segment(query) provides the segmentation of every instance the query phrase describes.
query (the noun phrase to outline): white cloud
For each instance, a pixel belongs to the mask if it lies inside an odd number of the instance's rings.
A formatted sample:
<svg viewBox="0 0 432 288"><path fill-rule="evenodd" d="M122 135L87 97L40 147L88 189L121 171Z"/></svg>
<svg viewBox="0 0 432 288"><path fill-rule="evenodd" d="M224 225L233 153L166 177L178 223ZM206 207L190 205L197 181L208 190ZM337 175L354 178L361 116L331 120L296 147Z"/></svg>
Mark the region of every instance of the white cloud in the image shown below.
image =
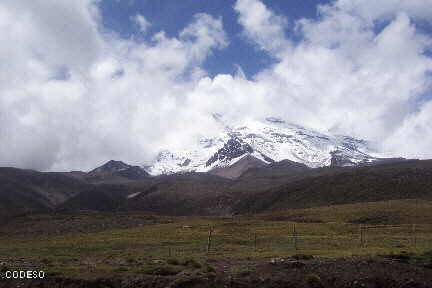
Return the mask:
<svg viewBox="0 0 432 288"><path fill-rule="evenodd" d="M307 126L349 134L359 137L385 142L398 132L422 104L420 100L426 94L431 94L431 80L432 60L424 52L431 47L432 39L430 35L422 34L413 21L432 21L432 14L424 13L432 8L424 1L398 1L388 0L371 3L370 1L340 1L319 7L320 17L315 20L303 19L296 22L296 31L302 38L291 47L287 46L282 54L279 50L266 49L281 57L280 61L273 66L255 76L254 85L266 90L266 102L274 104L271 112ZM274 31L274 24L252 25L245 20L253 14L243 0L238 0L236 6L244 5L244 9L236 9L240 12L239 20L246 32L251 31L252 27L258 26L260 31ZM266 43L281 43L281 33L266 33L271 36L263 42L263 37L250 37L262 46ZM274 14L263 5L251 0L248 5L256 4L270 19ZM417 146L411 145L411 151L417 151ZM427 139L417 139L422 142Z"/></svg>
<svg viewBox="0 0 432 288"><path fill-rule="evenodd" d="M169 38L162 32L155 35L153 41L148 43L122 39L113 34L103 33L96 7L91 1L79 1L55 2L60 11L69 11L67 17L47 17L46 1L35 2L29 7L17 1L0 2L0 57L2 61L0 68L0 116L2 123L0 130L0 166L13 166L46 170L89 169L108 159L120 159L132 163L141 164L155 153L165 136L181 117L178 111L184 101L184 97L194 84L196 77L202 77L204 72L199 67L211 50L225 47L227 43L220 19L199 13L177 38ZM77 32L60 36L62 26L82 32L83 39L75 36ZM43 17L51 19L49 23L40 23ZM60 71L67 71L67 77L59 77Z"/></svg>
<svg viewBox="0 0 432 288"><path fill-rule="evenodd" d="M395 132L387 138L384 143L384 147L389 151L393 151L397 155L409 158L422 158L431 159L431 154L430 149L432 141L432 102L430 101L421 107L419 111L408 116L404 120Z"/></svg>
<svg viewBox="0 0 432 288"><path fill-rule="evenodd" d="M239 68L235 75L218 75L210 79L201 65L213 50L227 48L228 42L221 19L198 13L176 37L169 37L162 31L151 36L151 41L125 40L101 27L101 21L96 2L88 0L72 1L7 1L0 2L0 129L0 166L14 166L47 170L89 169L109 159L118 159L139 165L152 158L160 147L172 145L186 145L198 135L219 132L209 116L216 111L233 123L240 123L246 119L274 115L314 128L380 141L386 148L402 156L430 158L432 112L430 100L424 95L432 95L431 82L432 60L424 51L431 48L431 36L420 31L416 25L417 21L431 21L429 1L407 1L385 0L377 2L340 0L319 8L320 18L313 20L301 20L287 28L287 20L273 12L258 0L238 0L234 6L247 37L278 61L248 81ZM296 41L285 35L295 29Z"/></svg>
<svg viewBox="0 0 432 288"><path fill-rule="evenodd" d="M239 15L239 22L244 28L247 37L258 44L261 49L268 51L277 55L278 54L286 51L290 45L290 41L287 40L285 36L285 31L288 21L283 17L275 14L266 7L263 3L258 0L238 0L234 7Z"/></svg>
<svg viewBox="0 0 432 288"><path fill-rule="evenodd" d="M131 19L138 27L141 33L146 33L148 29L151 25L151 23L142 15L138 13L138 14L134 15L136 16L131 17Z"/></svg>
<svg viewBox="0 0 432 288"><path fill-rule="evenodd" d="M35 59L51 66L67 63L74 68L82 68L99 56L102 44L97 28L98 12L93 2L80 0L76 1L47 1L37 0L33 1L15 0L5 0L0 3L0 13L1 41L0 54L10 65L18 64L19 56L32 53ZM10 43L10 45L3 44Z"/></svg>
<svg viewBox="0 0 432 288"><path fill-rule="evenodd" d="M228 44L222 23L221 19L216 19L207 14L200 13L195 15L193 24L187 26L180 34L180 40L186 44L186 49L192 59L196 59L198 62L202 62L208 55L211 51L212 47L220 49L226 48Z"/></svg>
<svg viewBox="0 0 432 288"><path fill-rule="evenodd" d="M365 20L372 21L381 21L391 19L393 18L395 14L402 13L407 14L416 19L428 20L432 20L432 6L430 0L412 0L408 1L402 0L369 1L355 0L340 0L336 2L334 6L327 6L322 10L328 10L332 9L359 16Z"/></svg>

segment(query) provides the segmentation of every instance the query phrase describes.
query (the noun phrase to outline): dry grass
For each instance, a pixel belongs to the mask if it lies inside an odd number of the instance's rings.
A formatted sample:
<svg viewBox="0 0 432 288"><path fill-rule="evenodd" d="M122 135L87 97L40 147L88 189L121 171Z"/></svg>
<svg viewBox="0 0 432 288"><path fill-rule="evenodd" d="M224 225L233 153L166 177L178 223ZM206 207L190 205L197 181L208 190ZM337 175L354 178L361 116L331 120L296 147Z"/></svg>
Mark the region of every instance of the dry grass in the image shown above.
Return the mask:
<svg viewBox="0 0 432 288"><path fill-rule="evenodd" d="M52 272L73 275L90 273L94 270L116 273L132 273L147 269L152 262L160 260L193 258L202 262L208 258L256 258L289 256L300 253L326 257L334 257L356 255L370 255L396 253L403 251L422 253L432 249L432 203L424 201L416 204L416 200L367 203L286 211L249 217L241 216L233 218L181 217L174 218L170 221L154 221L139 227L109 229L97 232L88 231L82 232L74 231L59 235L49 235L42 233L37 233L26 236L9 236L4 235L0 237L0 261L18 265L24 261L38 265ZM210 253L206 253L209 224L214 227L211 249ZM105 213L105 221L112 221L117 215ZM293 230L295 224L297 235L297 250L294 244ZM360 227L363 227L363 246L360 239ZM93 221L91 217L83 217L81 221ZM49 227L49 216L44 220ZM413 226L409 223L416 223L413 234ZM371 220L374 224L368 224Z"/></svg>

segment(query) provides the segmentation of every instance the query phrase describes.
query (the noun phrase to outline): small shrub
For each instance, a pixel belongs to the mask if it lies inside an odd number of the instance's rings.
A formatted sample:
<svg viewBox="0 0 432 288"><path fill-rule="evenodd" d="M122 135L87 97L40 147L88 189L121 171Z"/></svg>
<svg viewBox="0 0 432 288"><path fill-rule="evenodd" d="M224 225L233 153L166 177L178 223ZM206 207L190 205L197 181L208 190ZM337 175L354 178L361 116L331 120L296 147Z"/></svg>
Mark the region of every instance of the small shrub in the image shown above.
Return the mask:
<svg viewBox="0 0 432 288"><path fill-rule="evenodd" d="M427 259L431 261L432 263L432 250L428 251L427 251L422 254L422 257Z"/></svg>
<svg viewBox="0 0 432 288"><path fill-rule="evenodd" d="M147 267L142 270L143 273L145 274L156 275L167 276L176 275L184 270L182 268L178 266L168 265L161 265L159 266Z"/></svg>
<svg viewBox="0 0 432 288"><path fill-rule="evenodd" d="M404 263L409 263L413 255L413 254L406 251L402 251L399 253L392 253L389 255L385 255L385 257L391 259Z"/></svg>
<svg viewBox="0 0 432 288"><path fill-rule="evenodd" d="M167 264L174 265L181 265L180 261L178 259L174 258L171 258L167 260Z"/></svg>
<svg viewBox="0 0 432 288"><path fill-rule="evenodd" d="M256 273L256 268L242 265L243 266L237 266L231 267L230 271L232 275L235 275L241 277L245 277L249 276L254 273Z"/></svg>
<svg viewBox="0 0 432 288"><path fill-rule="evenodd" d="M0 266L0 271L1 273L5 273L5 272L10 270L9 267L4 264Z"/></svg>
<svg viewBox="0 0 432 288"><path fill-rule="evenodd" d="M117 267L112 270L115 272L125 272L129 270L125 267Z"/></svg>
<svg viewBox="0 0 432 288"><path fill-rule="evenodd" d="M40 261L42 264L47 265L51 264L52 261L50 259L46 258L42 258Z"/></svg>
<svg viewBox="0 0 432 288"><path fill-rule="evenodd" d="M127 263L129 264L133 264L137 262L135 258L132 257L128 257L126 260Z"/></svg>
<svg viewBox="0 0 432 288"><path fill-rule="evenodd" d="M189 267L189 268L198 269L202 267L201 263L200 263L196 260L192 258L189 258L184 261L183 265Z"/></svg>
<svg viewBox="0 0 432 288"><path fill-rule="evenodd" d="M201 275L195 273L190 275L189 274L183 275L182 275L176 279L171 283L170 287L182 288L191 287L195 287L196 285L205 283L206 281L205 277Z"/></svg>
<svg viewBox="0 0 432 288"><path fill-rule="evenodd" d="M47 276L51 277L55 277L60 276L63 274L59 271L48 271L47 274Z"/></svg>
<svg viewBox="0 0 432 288"><path fill-rule="evenodd" d="M296 254L292 256L293 259L300 260L310 260L314 258L314 256L313 255L305 254Z"/></svg>
<svg viewBox="0 0 432 288"><path fill-rule="evenodd" d="M205 268L205 272L212 273L216 271L214 267L208 264L206 264Z"/></svg>
<svg viewBox="0 0 432 288"><path fill-rule="evenodd" d="M310 273L306 275L305 280L306 284L310 287L318 288L323 286L322 283L321 279L318 275L313 273Z"/></svg>

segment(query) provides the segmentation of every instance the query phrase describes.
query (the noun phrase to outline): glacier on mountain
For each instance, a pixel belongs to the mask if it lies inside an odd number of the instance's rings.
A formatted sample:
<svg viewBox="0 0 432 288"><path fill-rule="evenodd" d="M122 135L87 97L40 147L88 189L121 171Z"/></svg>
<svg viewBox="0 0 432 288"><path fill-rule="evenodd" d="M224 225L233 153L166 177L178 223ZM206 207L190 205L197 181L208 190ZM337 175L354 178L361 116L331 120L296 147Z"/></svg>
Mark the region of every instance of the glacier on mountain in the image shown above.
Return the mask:
<svg viewBox="0 0 432 288"><path fill-rule="evenodd" d="M211 138L201 137L195 144L188 148L164 150L159 153L152 163L146 166L146 170L152 175L167 174L183 172L207 172L215 168L226 167L235 163L246 155L250 155L266 163L277 162L286 159L304 164L312 168L327 166L352 166L372 162L381 156L367 141L347 136L326 134L294 124L288 123L282 119L274 117L269 117L262 120L250 120L239 126L233 127L222 122L219 116L214 118L223 126L219 135Z"/></svg>

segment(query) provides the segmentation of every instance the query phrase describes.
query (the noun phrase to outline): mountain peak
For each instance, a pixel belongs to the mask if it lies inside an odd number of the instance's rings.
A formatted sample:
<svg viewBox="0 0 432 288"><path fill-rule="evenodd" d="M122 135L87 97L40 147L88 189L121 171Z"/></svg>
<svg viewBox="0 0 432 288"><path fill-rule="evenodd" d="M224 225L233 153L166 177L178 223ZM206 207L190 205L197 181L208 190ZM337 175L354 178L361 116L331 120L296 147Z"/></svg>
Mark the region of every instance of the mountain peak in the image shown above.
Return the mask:
<svg viewBox="0 0 432 288"><path fill-rule="evenodd" d="M207 172L217 167L222 168L232 165L247 155L251 155L267 164L287 160L303 164L312 168L327 166L343 166L362 165L373 162L380 158L368 142L348 136L336 135L320 132L297 125L276 117L269 117L259 120L249 120L236 127L225 124L223 130L215 137L202 137L195 143L188 147L163 153L152 162L148 170L152 175L167 174L190 171L201 172ZM213 115L216 121L220 121L221 115Z"/></svg>
<svg viewBox="0 0 432 288"><path fill-rule="evenodd" d="M131 165L129 165L121 161L111 160L109 160L109 161L97 168L96 168L89 173L99 172L97 173L104 172L116 172L131 167Z"/></svg>
<svg viewBox="0 0 432 288"><path fill-rule="evenodd" d="M227 162L248 153L253 153L253 148L249 144L245 143L240 139L235 137L231 137L225 144L222 148L220 148L206 163L207 168L217 161L222 162Z"/></svg>
<svg viewBox="0 0 432 288"><path fill-rule="evenodd" d="M89 172L89 175L96 176L118 176L123 177L129 179L136 180L150 176L144 169L138 166L133 166L125 163L121 161L111 160L101 166Z"/></svg>

